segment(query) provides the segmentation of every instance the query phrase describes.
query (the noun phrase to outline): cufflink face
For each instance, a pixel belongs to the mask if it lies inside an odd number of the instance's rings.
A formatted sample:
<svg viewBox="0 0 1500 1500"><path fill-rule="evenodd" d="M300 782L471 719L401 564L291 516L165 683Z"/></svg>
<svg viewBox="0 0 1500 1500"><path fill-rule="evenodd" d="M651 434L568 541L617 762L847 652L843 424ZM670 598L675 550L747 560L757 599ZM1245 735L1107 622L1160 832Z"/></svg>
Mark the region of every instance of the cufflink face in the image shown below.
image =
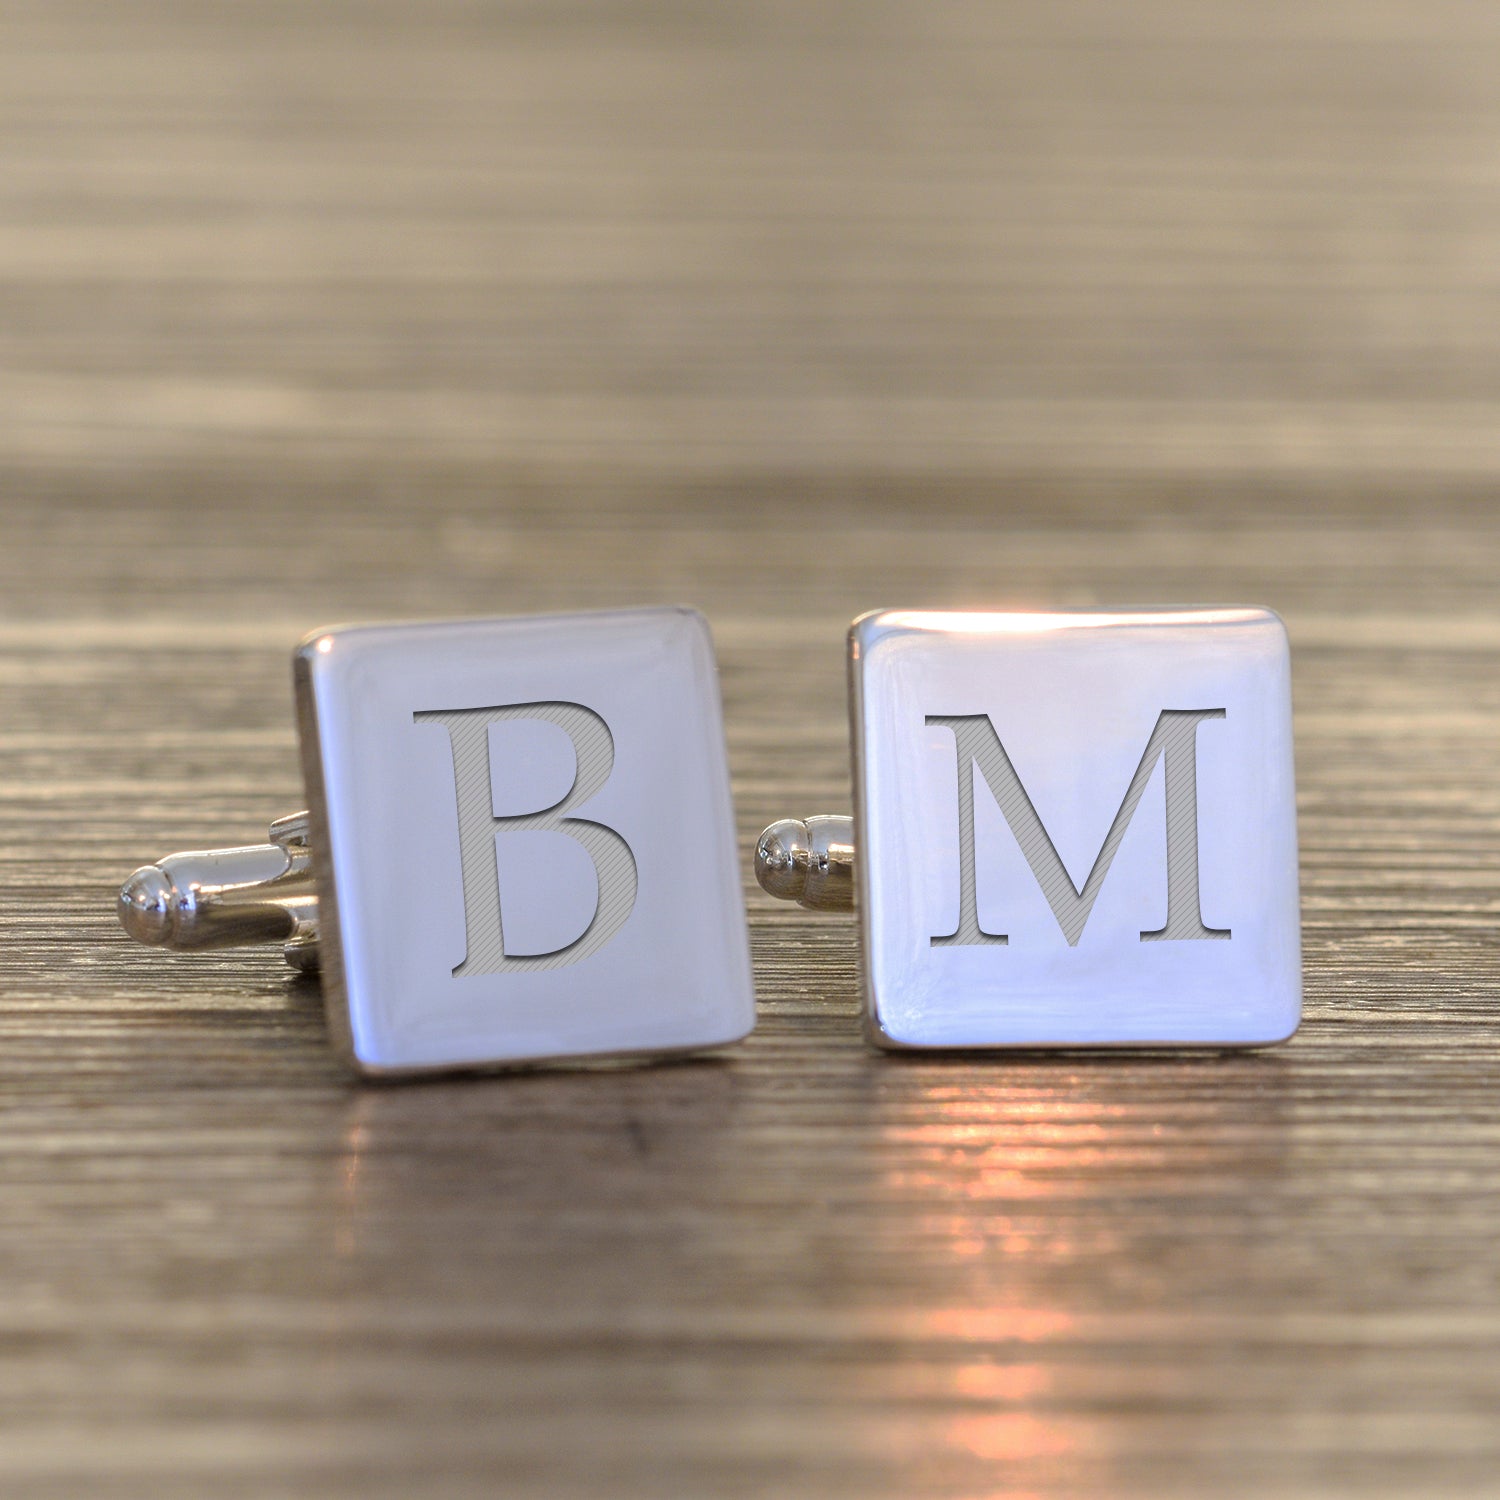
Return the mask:
<svg viewBox="0 0 1500 1500"><path fill-rule="evenodd" d="M856 621L849 638L857 851L867 1015L873 1039L892 1047L1202 1044L1263 1045L1289 1037L1300 1019L1300 933L1288 643L1279 618L1258 608L1037 614L877 613Z"/></svg>
<svg viewBox="0 0 1500 1500"><path fill-rule="evenodd" d="M334 1042L367 1073L398 1073L608 1053L655 1053L714 1046L740 1039L754 1026L754 999L714 653L705 620L687 609L649 609L558 617L337 629L308 637L297 657L298 709L310 806L324 990Z"/></svg>

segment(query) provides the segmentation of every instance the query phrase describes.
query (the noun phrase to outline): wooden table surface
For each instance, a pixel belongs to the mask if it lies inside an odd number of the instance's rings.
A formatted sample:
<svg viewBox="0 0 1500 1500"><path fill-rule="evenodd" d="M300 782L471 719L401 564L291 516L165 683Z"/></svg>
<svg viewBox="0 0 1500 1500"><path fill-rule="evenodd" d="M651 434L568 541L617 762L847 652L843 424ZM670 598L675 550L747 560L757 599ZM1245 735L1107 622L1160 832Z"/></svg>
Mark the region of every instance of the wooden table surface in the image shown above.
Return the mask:
<svg viewBox="0 0 1500 1500"><path fill-rule="evenodd" d="M916 1497L1500 1495L1500 8L1451 0L628 4L391 0L0 0L0 1492L7 1497L444 1497L912 1500ZM259 952L176 958L132 947L113 922L112 891L133 865L176 848L248 841L302 801L289 706L288 650L303 630L334 621L669 601L698 603L717 630L743 842L774 816L848 807L841 640L849 616L874 606L1255 601L1283 611L1295 643L1307 1018L1292 1044L1267 1054L888 1059L859 1040L851 923L779 908L748 887L762 1023L748 1043L710 1061L388 1087L351 1085L327 1053L317 993Z"/></svg>

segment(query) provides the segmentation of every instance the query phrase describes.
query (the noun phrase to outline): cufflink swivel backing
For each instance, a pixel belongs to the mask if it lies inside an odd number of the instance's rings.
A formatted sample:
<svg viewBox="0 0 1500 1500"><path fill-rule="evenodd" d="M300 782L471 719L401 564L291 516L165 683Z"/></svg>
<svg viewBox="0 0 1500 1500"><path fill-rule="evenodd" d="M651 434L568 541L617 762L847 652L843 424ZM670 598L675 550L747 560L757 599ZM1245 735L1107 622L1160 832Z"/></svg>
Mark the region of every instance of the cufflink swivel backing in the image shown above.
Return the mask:
<svg viewBox="0 0 1500 1500"><path fill-rule="evenodd" d="M318 967L317 899L309 842L309 812L301 811L271 823L268 844L215 850L179 852L136 871L125 883L118 896L118 917L128 934L140 942L184 952L280 941L286 962L301 973L316 974Z"/></svg>
<svg viewBox="0 0 1500 1500"><path fill-rule="evenodd" d="M309 635L293 658L307 811L272 823L268 845L175 854L131 875L117 907L126 932L144 942L182 950L279 941L291 966L320 976L332 1043L358 1072L385 1076L602 1055L656 1055L726 1045L752 1030L754 1001L715 657L706 622L693 610L665 608L547 617L344 628ZM691 851L693 879L682 880L683 849Z"/></svg>
<svg viewBox="0 0 1500 1500"><path fill-rule="evenodd" d="M757 843L754 867L758 883L767 893L784 900L793 901L807 909L825 911L853 911L855 904L854 819L849 815L814 815L804 820L782 819L765 828Z"/></svg>
<svg viewBox="0 0 1500 1500"><path fill-rule="evenodd" d="M1253 607L975 614L887 611L860 617L850 630L848 663L855 814L774 822L759 838L754 869L764 890L814 910L847 910L858 907L867 1034L881 1047L1256 1046L1286 1039L1301 1017L1300 941L1289 659L1286 631L1274 613Z"/></svg>

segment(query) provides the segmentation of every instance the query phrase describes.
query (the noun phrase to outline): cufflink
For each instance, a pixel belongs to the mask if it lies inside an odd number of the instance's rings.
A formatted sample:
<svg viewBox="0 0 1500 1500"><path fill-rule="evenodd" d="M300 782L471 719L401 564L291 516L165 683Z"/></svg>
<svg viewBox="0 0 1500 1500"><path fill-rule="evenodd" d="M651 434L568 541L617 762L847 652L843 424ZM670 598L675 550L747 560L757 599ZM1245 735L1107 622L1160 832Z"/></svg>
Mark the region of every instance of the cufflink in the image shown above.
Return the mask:
<svg viewBox="0 0 1500 1500"><path fill-rule="evenodd" d="M1153 1045L1255 1046L1286 1040L1301 1020L1300 929L1288 639L1278 616L1257 607L973 614L888 611L865 615L851 626L848 657L855 816L784 820L764 830L756 851L756 876L768 892L818 910L860 908L863 988L869 1037L886 1048Z"/></svg>
<svg viewBox="0 0 1500 1500"><path fill-rule="evenodd" d="M648 609L564 616L341 628L311 634L294 654L295 693L308 811L274 823L266 846L176 854L132 874L119 895L119 919L137 940L182 949L277 941L294 967L320 972L332 1042L360 1073L383 1076L608 1054L672 1053L733 1043L753 1029L754 1001L715 657L706 621L688 609Z"/></svg>

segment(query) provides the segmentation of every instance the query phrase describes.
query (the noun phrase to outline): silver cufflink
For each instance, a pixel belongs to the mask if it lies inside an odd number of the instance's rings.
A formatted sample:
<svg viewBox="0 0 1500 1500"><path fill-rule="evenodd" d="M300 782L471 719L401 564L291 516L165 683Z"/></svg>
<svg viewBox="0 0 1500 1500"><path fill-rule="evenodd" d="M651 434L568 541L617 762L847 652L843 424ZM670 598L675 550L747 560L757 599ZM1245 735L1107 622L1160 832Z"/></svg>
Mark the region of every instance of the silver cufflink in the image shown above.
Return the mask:
<svg viewBox="0 0 1500 1500"><path fill-rule="evenodd" d="M866 1021L872 1040L888 1048L1271 1044L1291 1036L1301 1017L1300 933L1289 653L1285 628L1273 613L1255 607L1011 614L880 612L857 619L848 637L854 814L775 823L760 836L755 871L766 891L819 910L859 908Z"/></svg>
<svg viewBox="0 0 1500 1500"><path fill-rule="evenodd" d="M729 1044L753 1029L754 1000L715 658L706 621L690 609L647 609L565 616L344 628L309 635L293 657L298 722L309 811L274 823L266 846L176 854L132 874L118 898L121 923L139 941L183 949L278 941L294 967L319 971L333 1043L358 1071L381 1076L606 1054L670 1053Z"/></svg>

